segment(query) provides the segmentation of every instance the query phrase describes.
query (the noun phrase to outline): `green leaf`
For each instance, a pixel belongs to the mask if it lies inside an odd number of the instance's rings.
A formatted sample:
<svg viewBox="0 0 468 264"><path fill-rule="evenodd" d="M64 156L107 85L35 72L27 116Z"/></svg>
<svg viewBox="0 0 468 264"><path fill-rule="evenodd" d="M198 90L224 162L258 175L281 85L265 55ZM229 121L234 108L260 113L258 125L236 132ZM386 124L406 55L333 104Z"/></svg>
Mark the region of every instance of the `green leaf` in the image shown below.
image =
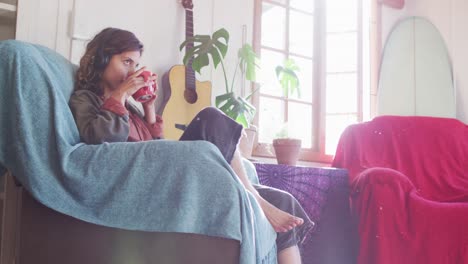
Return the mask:
<svg viewBox="0 0 468 264"><path fill-rule="evenodd" d="M202 54L193 60L192 65L193 70L199 73L200 73L201 69L205 66L209 65L209 58L207 54Z"/></svg>
<svg viewBox="0 0 468 264"><path fill-rule="evenodd" d="M228 116L239 123L245 127L248 127L255 114L256 110L254 106L252 105L245 99L240 97L236 97L234 93L230 92L232 93L227 93L216 97L215 102L217 107Z"/></svg>
<svg viewBox="0 0 468 264"><path fill-rule="evenodd" d="M229 99L230 98L235 98L235 96L233 92L229 93L227 93L220 95L215 98L215 103L217 107L223 102Z"/></svg>
<svg viewBox="0 0 468 264"><path fill-rule="evenodd" d="M238 99L242 104L246 111L247 110L249 112L253 112L255 111L255 107L251 104L245 99L240 97L238 97Z"/></svg>
<svg viewBox="0 0 468 264"><path fill-rule="evenodd" d="M195 53L196 50L193 48L188 50L187 50L183 59L183 63L184 65L188 65L190 59L192 59L194 57Z"/></svg>
<svg viewBox="0 0 468 264"><path fill-rule="evenodd" d="M214 32L212 36L206 35L196 35L193 37L187 39L180 45L179 50L186 48L186 53L183 59L183 63L188 66L192 59L192 67L195 71L200 73L204 67L209 65L209 58L211 56L215 69L225 56L227 52L228 48L229 35L228 31L223 28L219 30ZM188 48L190 46L194 47Z"/></svg>
<svg viewBox="0 0 468 264"><path fill-rule="evenodd" d="M221 28L214 33L212 37L214 41L214 44L221 53L223 58L224 58L227 53L229 40L229 34L227 30L223 28ZM221 41L224 39L224 42Z"/></svg>
<svg viewBox="0 0 468 264"><path fill-rule="evenodd" d="M209 55L210 53L214 66L215 70L221 61L222 60L221 55L220 55L218 50L213 50L215 49L211 50L210 49Z"/></svg>
<svg viewBox="0 0 468 264"><path fill-rule="evenodd" d="M299 79L295 71L299 71L299 68L292 59L289 59L284 62L284 66L277 66L275 70L277 78L280 83L280 85L283 90L283 94L286 98L289 95L293 95L296 90L298 97L301 97Z"/></svg>
<svg viewBox="0 0 468 264"><path fill-rule="evenodd" d="M194 37L189 37L191 38L188 38L183 42L180 44L179 49L181 52L182 50L182 49L190 43L194 43L195 39Z"/></svg>
<svg viewBox="0 0 468 264"><path fill-rule="evenodd" d="M252 47L248 44L244 44L238 51L239 65L241 69L246 75L246 79L250 81L256 81L256 69L259 68L259 59Z"/></svg>
<svg viewBox="0 0 468 264"><path fill-rule="evenodd" d="M229 35L227 29L221 28L212 34L212 36L206 35L196 35L187 39L180 45L179 49L187 48L183 59L183 63L188 66L191 61L193 70L199 73L204 67L208 66L210 62L210 57L215 69L221 63L226 83L226 91L231 91L228 87L227 79L224 64L224 60L228 51ZM254 106L249 103L248 100L252 94L257 90L245 98L237 97L233 92L229 92L216 97L215 102L216 106L228 116L241 124L246 128L255 115L256 110ZM245 44L238 52L239 63L238 67L244 72L247 80L256 81L256 71L259 66L259 59L252 48L249 44Z"/></svg>
<svg viewBox="0 0 468 264"><path fill-rule="evenodd" d="M249 123L245 115L240 115L234 120L236 121L240 124L245 128L249 127Z"/></svg>

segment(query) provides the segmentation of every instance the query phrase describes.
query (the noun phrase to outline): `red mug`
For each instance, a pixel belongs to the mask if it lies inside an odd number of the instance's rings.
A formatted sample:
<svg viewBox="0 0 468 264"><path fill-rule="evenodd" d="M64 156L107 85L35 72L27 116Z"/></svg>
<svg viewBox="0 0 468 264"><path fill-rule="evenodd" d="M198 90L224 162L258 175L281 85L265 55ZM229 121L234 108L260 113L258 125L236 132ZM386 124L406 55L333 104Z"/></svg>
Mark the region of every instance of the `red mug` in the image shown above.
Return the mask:
<svg viewBox="0 0 468 264"><path fill-rule="evenodd" d="M156 85L155 83L148 86L145 86L141 88L132 95L132 96L136 101L144 103L152 99L156 96ZM154 76L156 74L154 74L149 71L144 71L137 77L143 77L145 82L147 82L150 76Z"/></svg>

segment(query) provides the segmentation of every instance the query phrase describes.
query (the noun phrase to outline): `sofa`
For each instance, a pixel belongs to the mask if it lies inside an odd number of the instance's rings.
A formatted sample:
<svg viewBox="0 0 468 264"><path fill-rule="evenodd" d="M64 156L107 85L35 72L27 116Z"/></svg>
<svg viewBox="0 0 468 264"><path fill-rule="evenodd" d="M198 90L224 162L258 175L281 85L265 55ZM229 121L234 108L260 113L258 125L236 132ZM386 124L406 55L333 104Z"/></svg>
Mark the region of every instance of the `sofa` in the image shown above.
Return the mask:
<svg viewBox="0 0 468 264"><path fill-rule="evenodd" d="M45 206L32 197L28 191L15 182L13 175L5 175L7 184L9 185L3 218L1 252L1 263L16 263L20 264L39 263L59 263L76 264L89 263L112 264L139 263L217 263L221 264L228 263L234 264L239 262L240 243L236 240L196 234L186 234L174 232L151 232L135 231L109 227L92 224L58 212Z"/></svg>
<svg viewBox="0 0 468 264"><path fill-rule="evenodd" d="M341 136L333 163L334 167L347 169L349 173L350 187L351 213L359 235L358 264L365 264L417 264L468 263L468 126L457 119L417 116L379 116L370 121L349 126Z"/></svg>
<svg viewBox="0 0 468 264"><path fill-rule="evenodd" d="M67 101L73 90L75 66L54 51L38 45L12 40L0 42L0 175L7 175L1 247L1 263L49 263L240 263L276 263L276 234L251 194L247 192L217 148L208 141L177 142L164 140L135 143L106 143L99 145L89 145L82 143Z"/></svg>

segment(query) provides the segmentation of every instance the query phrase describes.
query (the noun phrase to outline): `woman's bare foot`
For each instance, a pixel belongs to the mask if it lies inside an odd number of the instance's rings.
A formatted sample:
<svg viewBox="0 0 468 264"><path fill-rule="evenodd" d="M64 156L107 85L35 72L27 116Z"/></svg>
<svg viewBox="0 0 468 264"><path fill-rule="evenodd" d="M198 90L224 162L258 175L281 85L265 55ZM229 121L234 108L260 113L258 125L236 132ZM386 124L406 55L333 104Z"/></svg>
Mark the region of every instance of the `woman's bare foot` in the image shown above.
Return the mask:
<svg viewBox="0 0 468 264"><path fill-rule="evenodd" d="M258 201L262 209L270 223L273 227L276 232L286 232L294 228L294 227L302 225L304 222L302 218L296 217L292 215L277 208L261 197L259 195Z"/></svg>
<svg viewBox="0 0 468 264"><path fill-rule="evenodd" d="M252 185L248 178L242 163L242 158L240 152L236 149L232 160L231 165L233 169L246 189L252 193L255 197L270 223L273 227L276 232L287 232L295 227L303 224L304 220L300 218L294 216L277 208L261 197L258 192Z"/></svg>

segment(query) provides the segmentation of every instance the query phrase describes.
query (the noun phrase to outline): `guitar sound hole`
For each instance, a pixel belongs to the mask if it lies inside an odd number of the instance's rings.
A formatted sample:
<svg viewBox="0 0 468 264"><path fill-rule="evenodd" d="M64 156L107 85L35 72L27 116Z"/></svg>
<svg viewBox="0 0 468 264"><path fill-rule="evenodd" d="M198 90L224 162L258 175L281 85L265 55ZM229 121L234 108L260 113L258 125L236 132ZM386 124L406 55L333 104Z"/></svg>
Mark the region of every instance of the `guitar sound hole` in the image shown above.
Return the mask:
<svg viewBox="0 0 468 264"><path fill-rule="evenodd" d="M193 104L197 101L198 97L198 96L195 90L187 89L185 89L184 92L184 97L187 102L191 104Z"/></svg>

